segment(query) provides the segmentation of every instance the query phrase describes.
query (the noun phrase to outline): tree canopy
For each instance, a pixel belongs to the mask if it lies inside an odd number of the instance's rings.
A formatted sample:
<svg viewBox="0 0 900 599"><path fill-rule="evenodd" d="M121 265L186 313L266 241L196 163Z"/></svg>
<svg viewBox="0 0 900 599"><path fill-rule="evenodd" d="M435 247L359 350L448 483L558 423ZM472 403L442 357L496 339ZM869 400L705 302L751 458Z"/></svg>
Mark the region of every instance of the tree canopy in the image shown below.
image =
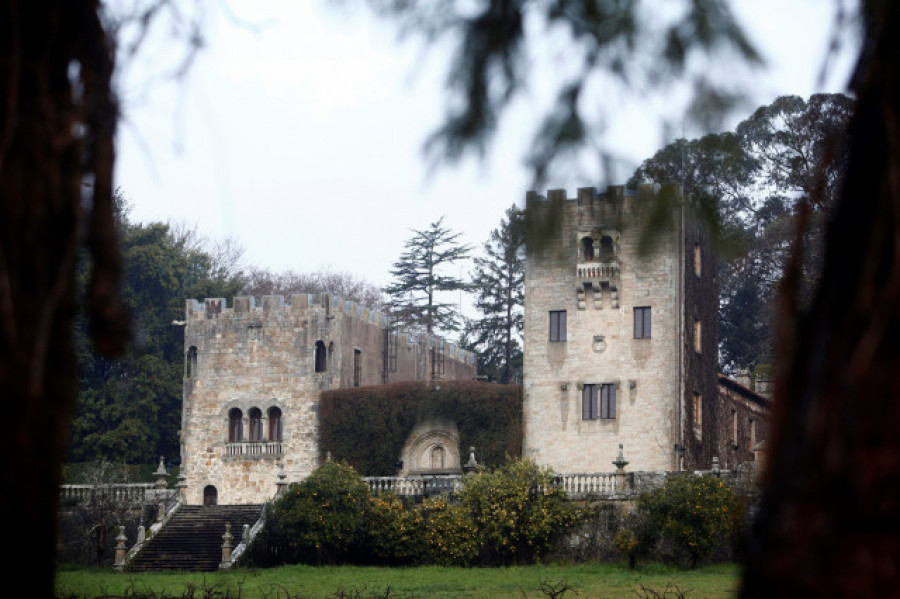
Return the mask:
<svg viewBox="0 0 900 599"><path fill-rule="evenodd" d="M427 228L413 231L413 235L404 245L405 249L391 271L395 281L383 289L391 298L394 313L402 325L422 328L428 333L456 331L460 327L458 310L453 304L439 299L438 295L443 292L464 290L469 287L462 279L447 272L447 267L461 261L469 255L470 248L459 241L461 234L454 232L443 225L443 216Z"/></svg>
<svg viewBox="0 0 900 599"><path fill-rule="evenodd" d="M475 306L482 316L467 323L466 332L468 343L478 354L479 372L491 381L506 384L521 376L523 355L520 341L524 322L524 217L515 206L510 206L498 227L491 231L489 239L483 245L483 255L474 258L474 268L471 278L471 287L475 295Z"/></svg>

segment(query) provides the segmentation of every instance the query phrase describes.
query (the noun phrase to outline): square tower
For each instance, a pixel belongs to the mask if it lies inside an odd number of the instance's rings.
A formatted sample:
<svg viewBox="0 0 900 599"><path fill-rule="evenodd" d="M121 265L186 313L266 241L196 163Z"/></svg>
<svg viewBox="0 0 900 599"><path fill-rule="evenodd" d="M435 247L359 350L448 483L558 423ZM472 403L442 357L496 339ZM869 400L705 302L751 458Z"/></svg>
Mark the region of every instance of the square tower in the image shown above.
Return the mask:
<svg viewBox="0 0 900 599"><path fill-rule="evenodd" d="M701 226L689 220L681 203L663 209L649 186L635 192L612 186L601 196L592 188L579 189L575 199L566 199L566 190L550 190L545 198L531 191L526 197L526 211L531 223L544 232L528 239L525 282L524 455L561 473L610 471L620 443L632 470L673 470L709 467L715 448L717 303L714 261ZM640 248L643 229L652 220L654 224L651 247Z"/></svg>

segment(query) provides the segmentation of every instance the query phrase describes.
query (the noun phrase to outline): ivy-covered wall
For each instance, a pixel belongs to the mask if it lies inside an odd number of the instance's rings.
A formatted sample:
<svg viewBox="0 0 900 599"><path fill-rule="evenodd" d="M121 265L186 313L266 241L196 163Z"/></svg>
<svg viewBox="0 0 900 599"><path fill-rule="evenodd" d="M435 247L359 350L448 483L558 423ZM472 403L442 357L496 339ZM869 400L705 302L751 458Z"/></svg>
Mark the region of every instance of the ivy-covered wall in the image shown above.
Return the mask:
<svg viewBox="0 0 900 599"><path fill-rule="evenodd" d="M329 451L335 460L345 460L365 476L394 476L403 446L417 421L437 419L456 421L460 437L460 456L467 460L469 446L475 446L478 462L488 467L496 467L503 463L506 456L517 457L521 455L523 430L521 387L471 381L443 381L432 385L421 382L405 382L367 387L338 389L322 393L319 408L319 446L322 460Z"/></svg>

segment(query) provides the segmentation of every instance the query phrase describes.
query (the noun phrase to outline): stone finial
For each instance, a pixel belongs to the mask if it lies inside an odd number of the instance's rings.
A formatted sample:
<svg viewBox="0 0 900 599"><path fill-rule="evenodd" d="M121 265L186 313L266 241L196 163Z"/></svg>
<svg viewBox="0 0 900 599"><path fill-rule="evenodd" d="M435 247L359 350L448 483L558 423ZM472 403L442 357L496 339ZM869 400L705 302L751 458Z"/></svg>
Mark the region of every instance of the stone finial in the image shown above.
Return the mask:
<svg viewBox="0 0 900 599"><path fill-rule="evenodd" d="M119 572L123 570L127 553L127 545L126 547L127 538L125 534L125 526L119 526L119 533L116 538L117 543L115 547L114 566L115 570Z"/></svg>
<svg viewBox="0 0 900 599"><path fill-rule="evenodd" d="M276 491L276 497L279 497L283 495L286 489L287 485L286 478L286 474L284 470L284 463L280 461L279 467L279 471L277 475L278 479L276 483L277 486Z"/></svg>
<svg viewBox="0 0 900 599"><path fill-rule="evenodd" d="M250 528L249 524L244 524L242 530L242 534L240 542L243 543L249 543L250 539Z"/></svg>
<svg viewBox="0 0 900 599"><path fill-rule="evenodd" d="M616 458L612 463L617 468L617 472L624 472L625 465L627 466L629 462L625 460L623 452L623 444L619 444L619 450L618 454Z"/></svg>
<svg viewBox="0 0 900 599"><path fill-rule="evenodd" d="M332 461L332 458L331 451L327 451L326 454L326 461Z"/></svg>
<svg viewBox="0 0 900 599"><path fill-rule="evenodd" d="M158 505L157 519L156 517L157 522L162 522L165 516L165 504L161 502Z"/></svg>
<svg viewBox="0 0 900 599"><path fill-rule="evenodd" d="M711 469L714 474L718 474L720 471L720 461L718 456L714 456L712 459L712 465Z"/></svg>
<svg viewBox="0 0 900 599"><path fill-rule="evenodd" d="M155 487L159 489L163 489L167 487L167 480L168 474L165 467L164 456L160 456L160 459L158 469L154 473L157 479L155 485Z"/></svg>
<svg viewBox="0 0 900 599"><path fill-rule="evenodd" d="M467 463L463 465L463 469L466 474L471 474L477 471L479 467L475 457L475 447L471 445L469 449L470 453Z"/></svg>
<svg viewBox="0 0 900 599"><path fill-rule="evenodd" d="M220 568L227 568L231 566L233 544L232 546L233 536L231 533L231 523L226 523L225 528L225 532L222 537L223 541L221 546L222 554L222 560L220 564Z"/></svg>

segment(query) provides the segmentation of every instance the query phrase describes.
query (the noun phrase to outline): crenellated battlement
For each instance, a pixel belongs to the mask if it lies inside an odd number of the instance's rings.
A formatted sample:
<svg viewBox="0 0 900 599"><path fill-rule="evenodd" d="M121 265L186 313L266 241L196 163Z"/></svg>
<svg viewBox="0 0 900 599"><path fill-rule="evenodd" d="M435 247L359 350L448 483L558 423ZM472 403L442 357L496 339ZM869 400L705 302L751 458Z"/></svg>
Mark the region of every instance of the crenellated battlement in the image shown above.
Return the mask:
<svg viewBox="0 0 900 599"><path fill-rule="evenodd" d="M205 298L202 302L192 299L186 300L186 322L223 319L228 320L255 318L265 315L274 317L279 314L299 316L303 313L313 310L323 312L326 317L340 315L383 329L388 328L389 320L388 315L336 295L320 293L322 294L293 294L287 301L283 295L263 295L260 300L252 296L238 296L233 298L229 307L226 298ZM476 364L475 354L441 338L424 333L398 332L397 337L408 346L418 345L424 348L436 349L465 364Z"/></svg>

